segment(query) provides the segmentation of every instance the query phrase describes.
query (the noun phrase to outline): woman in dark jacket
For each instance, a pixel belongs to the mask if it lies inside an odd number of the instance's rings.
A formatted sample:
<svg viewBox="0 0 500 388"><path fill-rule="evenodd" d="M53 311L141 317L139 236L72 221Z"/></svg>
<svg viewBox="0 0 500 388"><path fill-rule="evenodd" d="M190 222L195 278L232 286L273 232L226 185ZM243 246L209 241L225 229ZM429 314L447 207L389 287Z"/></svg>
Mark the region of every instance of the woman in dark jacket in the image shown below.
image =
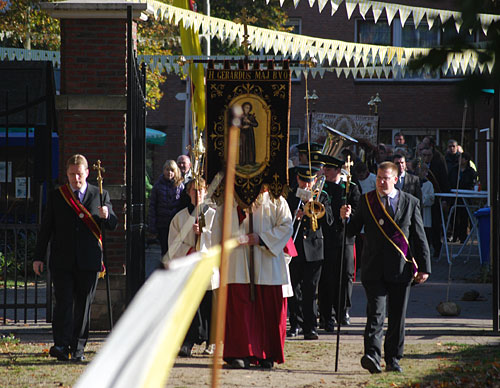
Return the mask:
<svg viewBox="0 0 500 388"><path fill-rule="evenodd" d="M461 155L460 164L453 168L450 172L450 179L449 183L451 188L457 188L463 190L473 190L478 178L478 173L471 167L470 163L471 157L469 153L465 152ZM456 212L455 225L453 236L454 241L461 240L459 241L464 242L467 236L467 229L469 225L469 218L465 208L463 207L458 207Z"/></svg>
<svg viewBox="0 0 500 388"><path fill-rule="evenodd" d="M157 234L161 247L162 258L168 250L168 233L171 221L175 214L184 206L181 194L184 188L182 175L175 161L173 160L167 160L163 167L163 173L157 180L152 189L149 207L149 228L151 232Z"/></svg>

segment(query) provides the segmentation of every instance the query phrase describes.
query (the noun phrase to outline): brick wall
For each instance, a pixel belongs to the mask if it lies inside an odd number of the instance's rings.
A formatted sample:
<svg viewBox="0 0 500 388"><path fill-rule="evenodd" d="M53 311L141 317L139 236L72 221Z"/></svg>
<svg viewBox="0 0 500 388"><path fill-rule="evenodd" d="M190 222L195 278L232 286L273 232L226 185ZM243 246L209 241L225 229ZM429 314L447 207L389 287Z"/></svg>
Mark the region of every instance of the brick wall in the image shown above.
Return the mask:
<svg viewBox="0 0 500 388"><path fill-rule="evenodd" d="M127 56L126 45L127 27L125 19L62 19L61 24L61 94L69 96L81 96L84 100L99 96L105 97L126 95L127 70L126 65ZM96 185L96 173L91 166L99 159L105 169L103 185L105 189L111 186L121 186L125 184L126 170L126 112L122 110L94 110L81 108L63 110L59 112L60 142L60 165L64 166L68 157L76 153L84 154L89 162L90 171L89 182ZM124 201L120 198L112 198L113 208L119 219L119 225L116 231L106 233L108 269L111 273L122 273L125 260ZM64 167L60 174L60 182L66 181ZM132 31L136 34L136 23Z"/></svg>

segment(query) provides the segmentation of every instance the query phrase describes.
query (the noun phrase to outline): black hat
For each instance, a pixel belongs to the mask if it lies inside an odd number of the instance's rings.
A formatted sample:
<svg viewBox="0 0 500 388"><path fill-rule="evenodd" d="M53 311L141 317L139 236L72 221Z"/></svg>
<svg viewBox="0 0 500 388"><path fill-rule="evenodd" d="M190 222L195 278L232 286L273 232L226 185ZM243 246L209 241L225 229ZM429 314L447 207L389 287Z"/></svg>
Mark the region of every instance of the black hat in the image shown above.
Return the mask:
<svg viewBox="0 0 500 388"><path fill-rule="evenodd" d="M310 150L311 154L316 153L321 153L323 147L322 145L317 143L311 142L310 145ZM306 142L297 145L297 150L298 148L299 153L308 153L308 143Z"/></svg>
<svg viewBox="0 0 500 388"><path fill-rule="evenodd" d="M325 155L321 154L320 156L322 161L323 161L325 167L343 168L342 167L345 162L333 156Z"/></svg>
<svg viewBox="0 0 500 388"><path fill-rule="evenodd" d="M310 169L308 165L301 165L297 167L297 175L299 179L306 182L310 182L314 180L317 176L317 174L319 170L319 168L313 166L312 165Z"/></svg>
<svg viewBox="0 0 500 388"><path fill-rule="evenodd" d="M323 161L323 157L324 155L320 153L312 153L312 150L311 152L311 165L319 168L324 167L322 166L326 163Z"/></svg>

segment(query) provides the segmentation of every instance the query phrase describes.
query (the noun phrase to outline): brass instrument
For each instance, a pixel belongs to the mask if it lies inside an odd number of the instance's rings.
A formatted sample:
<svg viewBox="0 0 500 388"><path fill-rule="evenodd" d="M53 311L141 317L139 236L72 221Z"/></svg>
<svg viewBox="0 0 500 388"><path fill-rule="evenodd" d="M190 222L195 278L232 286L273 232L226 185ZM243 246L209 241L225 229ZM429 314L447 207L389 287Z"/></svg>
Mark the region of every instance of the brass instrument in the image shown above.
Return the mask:
<svg viewBox="0 0 500 388"><path fill-rule="evenodd" d="M323 144L322 154L327 155L338 158L340 155L342 150L352 144L356 144L359 142L352 137L333 128L325 124L321 124L326 131L326 137L324 145Z"/></svg>
<svg viewBox="0 0 500 388"><path fill-rule="evenodd" d="M319 200L325 181L325 177L323 174L317 181L314 186L312 190L312 196L311 200L304 204L304 214L310 218L311 222L311 229L315 232L318 228L318 219L322 218L325 214L325 207Z"/></svg>

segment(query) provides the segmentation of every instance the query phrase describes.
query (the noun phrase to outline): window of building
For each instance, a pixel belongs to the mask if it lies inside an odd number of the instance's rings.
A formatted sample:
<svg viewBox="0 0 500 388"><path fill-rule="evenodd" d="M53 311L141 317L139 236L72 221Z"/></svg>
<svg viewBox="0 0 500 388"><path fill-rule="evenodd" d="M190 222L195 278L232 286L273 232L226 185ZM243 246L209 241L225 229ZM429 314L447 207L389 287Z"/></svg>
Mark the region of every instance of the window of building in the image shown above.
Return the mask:
<svg viewBox="0 0 500 388"><path fill-rule="evenodd" d="M449 42L457 33L454 25L439 26L437 22L429 31L427 22L422 21L416 29L412 21L407 21L404 27L402 27L399 19L395 18L390 26L386 22L382 21L376 23L372 20L366 20L360 19L356 20L356 41L360 43L382 45L400 47L419 47L426 48L439 46L445 42ZM439 80L458 77L449 75L441 72L432 75L416 73L411 73L407 70L403 75L402 71L392 72L388 80L393 81L409 80L420 81ZM477 41L475 35L469 35L467 39L471 42ZM375 60L375 66L385 64L380 62L378 56ZM369 81L371 79L368 78L363 80ZM387 80L384 77L380 80ZM362 80L360 77L356 80Z"/></svg>
<svg viewBox="0 0 500 388"><path fill-rule="evenodd" d="M289 132L289 145L299 144L300 138L300 134L301 128L299 127L290 127Z"/></svg>

